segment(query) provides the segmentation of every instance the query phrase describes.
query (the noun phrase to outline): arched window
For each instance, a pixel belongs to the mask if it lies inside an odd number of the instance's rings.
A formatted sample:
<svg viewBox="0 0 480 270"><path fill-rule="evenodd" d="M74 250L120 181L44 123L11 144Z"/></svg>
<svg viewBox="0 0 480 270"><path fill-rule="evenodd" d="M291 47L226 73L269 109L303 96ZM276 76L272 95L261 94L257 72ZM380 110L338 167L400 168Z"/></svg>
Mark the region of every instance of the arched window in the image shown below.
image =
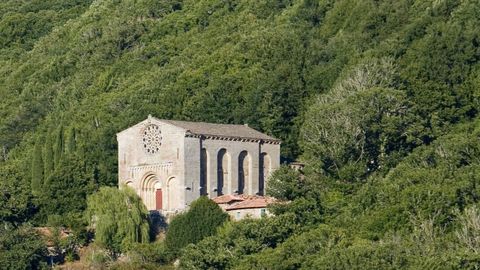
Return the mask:
<svg viewBox="0 0 480 270"><path fill-rule="evenodd" d="M124 184L127 186L133 189L135 189L134 185L132 181L128 181Z"/></svg>
<svg viewBox="0 0 480 270"><path fill-rule="evenodd" d="M216 189L217 195L218 196L224 195L223 194L225 183L228 183L229 177L229 167L230 159L226 149L220 149L217 156L217 185Z"/></svg>
<svg viewBox="0 0 480 270"><path fill-rule="evenodd" d="M208 153L206 149L202 147L201 152L201 166L200 185L200 195L207 195L207 184L209 179L208 178Z"/></svg>
<svg viewBox="0 0 480 270"><path fill-rule="evenodd" d="M260 158L260 168L259 187L258 194L260 195L264 195L265 191L265 182L270 174L271 170L271 161L270 156L266 153L261 153Z"/></svg>
<svg viewBox="0 0 480 270"><path fill-rule="evenodd" d="M178 180L174 177L172 177L168 179L167 184L167 200L166 200L168 203L166 208L170 211L174 211L182 208L183 207L182 202L182 198L181 189L179 185Z"/></svg>
<svg viewBox="0 0 480 270"><path fill-rule="evenodd" d="M247 183L249 183L250 171L250 158L247 151L242 151L239 156L238 161L238 191L237 189L238 194L244 194L247 189Z"/></svg>

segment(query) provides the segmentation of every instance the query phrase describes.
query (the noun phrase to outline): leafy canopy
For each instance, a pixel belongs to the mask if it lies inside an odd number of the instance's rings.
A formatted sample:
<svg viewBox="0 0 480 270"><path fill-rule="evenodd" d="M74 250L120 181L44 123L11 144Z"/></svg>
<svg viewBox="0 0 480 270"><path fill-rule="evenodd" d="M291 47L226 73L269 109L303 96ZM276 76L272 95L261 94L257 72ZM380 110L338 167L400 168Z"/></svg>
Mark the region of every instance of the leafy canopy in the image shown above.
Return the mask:
<svg viewBox="0 0 480 270"><path fill-rule="evenodd" d="M193 202L187 212L176 215L172 220L169 225L165 241L166 245L173 253L178 254L180 250L189 244L195 244L204 238L215 234L218 227L226 221L228 220L228 214L223 211L217 204L205 196L202 196Z"/></svg>
<svg viewBox="0 0 480 270"><path fill-rule="evenodd" d="M149 241L149 233L148 212L142 201L135 191L127 187L121 189L110 187L102 187L95 193L88 197L86 215L91 225L95 230L95 242L108 249L114 254L125 251L134 243L143 243Z"/></svg>

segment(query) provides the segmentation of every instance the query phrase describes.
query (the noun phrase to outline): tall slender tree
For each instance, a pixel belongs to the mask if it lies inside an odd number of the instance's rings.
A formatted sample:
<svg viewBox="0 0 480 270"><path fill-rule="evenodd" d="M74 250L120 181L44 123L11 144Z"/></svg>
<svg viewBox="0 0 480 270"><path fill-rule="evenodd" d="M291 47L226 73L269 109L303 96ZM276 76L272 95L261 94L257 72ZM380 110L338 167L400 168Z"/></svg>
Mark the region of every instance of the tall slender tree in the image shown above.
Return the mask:
<svg viewBox="0 0 480 270"><path fill-rule="evenodd" d="M32 164L31 170L32 168L32 178L31 183L32 193L36 195L41 191L43 181L44 177L44 169L42 157L42 152L41 141L39 138L35 144L33 151Z"/></svg>
<svg viewBox="0 0 480 270"><path fill-rule="evenodd" d="M76 131L74 127L72 127L67 134L66 146L65 151L67 154L71 154L75 152L76 148Z"/></svg>
<svg viewBox="0 0 480 270"><path fill-rule="evenodd" d="M54 153L54 164L55 168L58 168L59 165L63 155L64 149L64 134L63 127L61 124L60 127L59 127L55 138Z"/></svg>
<svg viewBox="0 0 480 270"><path fill-rule="evenodd" d="M50 134L46 136L45 142L43 150L44 174L44 181L50 176L54 169L54 158L52 137Z"/></svg>

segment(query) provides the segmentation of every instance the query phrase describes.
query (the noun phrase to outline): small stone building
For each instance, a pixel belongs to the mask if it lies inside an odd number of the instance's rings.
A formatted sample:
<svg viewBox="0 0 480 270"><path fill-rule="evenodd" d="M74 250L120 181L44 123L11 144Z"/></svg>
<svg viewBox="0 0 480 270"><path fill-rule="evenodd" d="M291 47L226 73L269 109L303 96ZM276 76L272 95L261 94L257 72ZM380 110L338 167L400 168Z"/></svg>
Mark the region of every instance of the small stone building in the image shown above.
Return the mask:
<svg viewBox="0 0 480 270"><path fill-rule="evenodd" d="M148 210L157 210L166 215L180 211L188 207L190 203L202 195L212 198L228 194L235 195L263 195L267 184L266 180L272 171L279 167L280 159L280 141L244 125L217 124L197 122L162 120L149 116L147 119L117 134L118 148L119 186L124 184L133 188L143 200Z"/></svg>
<svg viewBox="0 0 480 270"><path fill-rule="evenodd" d="M246 218L259 218L270 215L270 214L267 208L269 205L275 202L274 198L265 196L251 195L247 195L244 194L240 195L224 195L214 198L213 201L219 205L222 209L230 215L233 220L240 220Z"/></svg>

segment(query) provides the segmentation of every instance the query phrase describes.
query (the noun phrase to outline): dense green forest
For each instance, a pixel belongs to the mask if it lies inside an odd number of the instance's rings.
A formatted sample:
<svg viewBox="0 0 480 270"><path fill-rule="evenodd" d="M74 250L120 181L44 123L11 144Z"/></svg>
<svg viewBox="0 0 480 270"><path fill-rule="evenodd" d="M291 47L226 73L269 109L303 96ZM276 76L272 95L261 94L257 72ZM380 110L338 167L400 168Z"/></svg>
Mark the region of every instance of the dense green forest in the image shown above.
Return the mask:
<svg viewBox="0 0 480 270"><path fill-rule="evenodd" d="M180 257L180 267L189 269L480 269L480 30L480 4L475 0L67 0L4 0L0 5L0 220L0 264L8 269L30 269L46 265L45 252L32 230L32 226L65 226L74 230L85 239L87 197L105 186L115 186L117 182L116 132L142 120L150 113L158 118L246 124L282 140L283 161L300 160L306 164L302 175L285 167L277 171L270 180L269 194L292 202L272 207L275 217L223 223L214 234L171 253L162 243L142 244L135 251L151 252L154 265L167 264Z"/></svg>

